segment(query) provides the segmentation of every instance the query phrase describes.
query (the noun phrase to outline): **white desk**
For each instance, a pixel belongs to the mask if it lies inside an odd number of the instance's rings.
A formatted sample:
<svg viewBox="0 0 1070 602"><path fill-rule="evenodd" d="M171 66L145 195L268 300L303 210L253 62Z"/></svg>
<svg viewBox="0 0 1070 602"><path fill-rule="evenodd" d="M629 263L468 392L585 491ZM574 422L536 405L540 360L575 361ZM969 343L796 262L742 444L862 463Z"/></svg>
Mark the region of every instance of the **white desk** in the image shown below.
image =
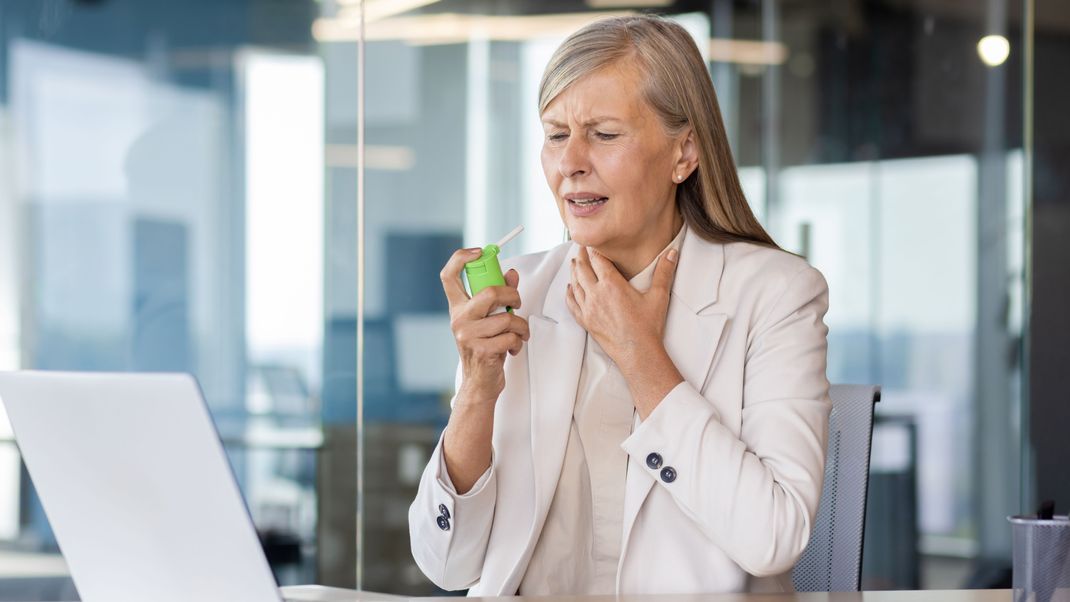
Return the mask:
<svg viewBox="0 0 1070 602"><path fill-rule="evenodd" d="M601 596L492 597L472 598L448 597L410 597L317 586L290 586L281 588L286 598L306 602L397 602L405 600L409 602L460 602L465 600L492 602L1013 602L1012 590L933 590L911 591L881 591L842 593L739 594L647 595Z"/></svg>
<svg viewBox="0 0 1070 602"><path fill-rule="evenodd" d="M302 602L395 602L407 600L407 597L371 592L360 592L351 590L311 585L302 586L287 586L281 588L283 594L287 599L298 600ZM464 598L445 598L453 602L458 602Z"/></svg>
<svg viewBox="0 0 1070 602"><path fill-rule="evenodd" d="M925 590L921 591L888 591L825 593L755 594L640 595L608 596L488 597L466 599L492 602L726 602L934 602L1009 602L1013 601L1012 590ZM354 596L355 592L330 588L319 588L320 597L305 597L316 594L316 589L308 586L282 589L286 595L300 595L300 599L321 602L350 602L357 600L364 602L387 602L391 600L400 600L399 596L361 592ZM422 598L409 598L410 602L458 602L465 599L454 597L426 597Z"/></svg>

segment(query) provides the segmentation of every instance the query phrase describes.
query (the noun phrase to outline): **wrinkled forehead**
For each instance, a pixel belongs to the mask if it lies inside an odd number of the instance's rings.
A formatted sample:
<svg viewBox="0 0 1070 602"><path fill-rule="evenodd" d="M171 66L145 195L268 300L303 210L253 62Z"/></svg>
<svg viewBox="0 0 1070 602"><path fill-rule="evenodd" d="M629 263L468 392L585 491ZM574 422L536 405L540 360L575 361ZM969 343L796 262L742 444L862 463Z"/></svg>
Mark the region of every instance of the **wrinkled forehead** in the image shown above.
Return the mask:
<svg viewBox="0 0 1070 602"><path fill-rule="evenodd" d="M611 119L631 121L648 119L652 111L644 97L644 80L643 73L634 61L625 59L609 64L595 71L581 76L572 82L550 101L541 116L542 122L553 124L585 124L595 121L605 121Z"/></svg>

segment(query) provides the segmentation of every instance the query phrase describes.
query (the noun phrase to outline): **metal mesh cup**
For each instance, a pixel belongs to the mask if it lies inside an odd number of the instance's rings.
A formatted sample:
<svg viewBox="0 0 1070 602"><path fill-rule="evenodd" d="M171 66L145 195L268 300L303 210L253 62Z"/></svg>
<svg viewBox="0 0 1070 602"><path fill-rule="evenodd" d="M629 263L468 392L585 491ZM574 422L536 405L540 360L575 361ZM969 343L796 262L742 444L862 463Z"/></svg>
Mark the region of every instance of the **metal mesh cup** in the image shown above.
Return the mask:
<svg viewBox="0 0 1070 602"><path fill-rule="evenodd" d="M1033 517L1013 516L1007 518L1012 524L1013 546L1013 582L1015 602L1070 602L1070 519L1066 516L1056 516L1048 521Z"/></svg>

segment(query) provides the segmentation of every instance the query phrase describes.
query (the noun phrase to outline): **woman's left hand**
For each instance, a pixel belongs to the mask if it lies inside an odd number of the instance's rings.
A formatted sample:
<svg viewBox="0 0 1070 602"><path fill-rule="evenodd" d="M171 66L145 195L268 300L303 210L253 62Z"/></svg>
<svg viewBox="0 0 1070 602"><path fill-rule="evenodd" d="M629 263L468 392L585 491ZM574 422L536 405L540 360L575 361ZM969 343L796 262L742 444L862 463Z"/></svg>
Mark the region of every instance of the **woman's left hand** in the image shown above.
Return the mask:
<svg viewBox="0 0 1070 602"><path fill-rule="evenodd" d="M657 260L651 288L645 293L637 290L628 282L609 259L582 246L578 256L572 260L572 272L566 300L572 315L621 369L643 417L654 409L641 407L656 402L683 379L668 358L663 342L664 329L672 285L677 265L677 251L672 249Z"/></svg>
<svg viewBox="0 0 1070 602"><path fill-rule="evenodd" d="M683 380L665 349L663 339L670 294L677 265L678 251L671 249L657 260L650 290L639 292L628 282L609 259L582 246L578 256L572 260L572 271L566 299L570 311L580 325L587 331L618 366L627 383L640 416L643 420L653 411L664 396Z"/></svg>

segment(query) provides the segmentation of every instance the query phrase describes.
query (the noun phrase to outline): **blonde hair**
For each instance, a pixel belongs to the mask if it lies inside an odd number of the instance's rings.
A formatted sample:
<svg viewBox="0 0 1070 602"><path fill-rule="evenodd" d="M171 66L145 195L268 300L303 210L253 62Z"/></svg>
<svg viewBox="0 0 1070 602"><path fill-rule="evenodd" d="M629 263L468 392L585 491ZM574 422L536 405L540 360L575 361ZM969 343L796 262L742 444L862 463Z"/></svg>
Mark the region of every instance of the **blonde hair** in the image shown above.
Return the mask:
<svg viewBox="0 0 1070 602"><path fill-rule="evenodd" d="M775 243L754 216L742 190L707 66L690 34L681 25L653 15L636 15L604 19L590 24L568 37L551 57L541 81L539 93L539 113L543 113L554 98L579 79L625 58L634 58L645 77L642 93L648 105L652 107L669 135L674 137L691 126L699 157L697 169L676 188L676 205L686 223L703 238L715 242L745 241L776 247Z"/></svg>

